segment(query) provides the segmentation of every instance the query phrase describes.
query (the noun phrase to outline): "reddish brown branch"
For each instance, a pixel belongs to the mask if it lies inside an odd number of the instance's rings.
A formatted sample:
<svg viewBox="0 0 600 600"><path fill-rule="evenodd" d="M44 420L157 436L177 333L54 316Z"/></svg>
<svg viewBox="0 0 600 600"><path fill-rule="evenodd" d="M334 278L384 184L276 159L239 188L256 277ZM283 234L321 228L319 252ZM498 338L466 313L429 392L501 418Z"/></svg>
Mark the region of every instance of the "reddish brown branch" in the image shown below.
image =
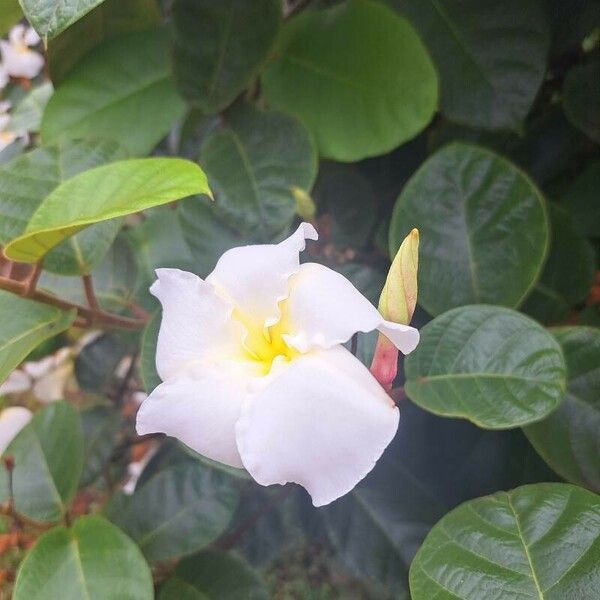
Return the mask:
<svg viewBox="0 0 600 600"><path fill-rule="evenodd" d="M39 290L35 288L29 291L29 295L27 295L28 285L28 281L22 282L4 277L0 277L0 289L2 289L23 297L27 297L33 300L64 310L76 309L78 316L76 322L77 326L89 326L92 322L98 326L110 327L129 330L137 330L143 328L147 322L147 319L134 319L117 315L100 310L95 312L87 307L61 299L49 293Z"/></svg>
<svg viewBox="0 0 600 600"><path fill-rule="evenodd" d="M97 313L99 310L99 305L94 291L92 279L90 275L82 275L83 285L86 299L89 307L93 313Z"/></svg>

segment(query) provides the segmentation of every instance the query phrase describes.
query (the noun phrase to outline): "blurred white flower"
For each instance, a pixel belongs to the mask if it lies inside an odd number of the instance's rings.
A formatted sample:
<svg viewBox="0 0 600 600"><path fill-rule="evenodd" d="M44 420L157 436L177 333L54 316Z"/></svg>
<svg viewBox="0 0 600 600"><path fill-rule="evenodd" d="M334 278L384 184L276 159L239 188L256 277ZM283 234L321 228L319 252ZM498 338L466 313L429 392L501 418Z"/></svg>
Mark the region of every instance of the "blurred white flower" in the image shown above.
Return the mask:
<svg viewBox="0 0 600 600"><path fill-rule="evenodd" d="M14 142L20 135L12 131L8 130L11 118L9 112L11 107L11 103L7 101L0 101L0 152Z"/></svg>
<svg viewBox="0 0 600 600"><path fill-rule="evenodd" d="M41 54L28 47L37 45L41 40L33 28L20 24L13 27L10 31L8 40L0 40L0 53L4 72L9 76L32 79L38 75L42 69L44 64L44 59Z"/></svg>
<svg viewBox="0 0 600 600"><path fill-rule="evenodd" d="M9 444L16 436L29 422L33 416L31 411L24 407L17 406L4 409L0 413L0 454L4 453Z"/></svg>
<svg viewBox="0 0 600 600"><path fill-rule="evenodd" d="M151 290L164 307L157 348L156 366L163 383L143 402L137 417L138 434L163 432L178 438L194 450L207 457L235 467L244 467L260 485L295 483L305 486L316 506L325 505L351 490L372 468L396 433L399 415L397 408L365 366L342 346L355 332L382 331L404 354L412 351L420 340L417 329L385 321L374 306L343 276L318 263L299 264L299 254L308 239L318 239L313 226L303 223L294 234L280 244L237 247L225 253L205 281L192 274L175 269L159 269Z"/></svg>
<svg viewBox="0 0 600 600"><path fill-rule="evenodd" d="M9 76L3 64L0 61L0 90L5 88L9 81Z"/></svg>
<svg viewBox="0 0 600 600"><path fill-rule="evenodd" d="M19 369L14 370L0 387L0 396L12 393L21 393L31 390L34 396L39 402L46 403L64 399L65 392L74 372L74 354L72 348L66 347L38 361L30 361L23 363Z"/></svg>

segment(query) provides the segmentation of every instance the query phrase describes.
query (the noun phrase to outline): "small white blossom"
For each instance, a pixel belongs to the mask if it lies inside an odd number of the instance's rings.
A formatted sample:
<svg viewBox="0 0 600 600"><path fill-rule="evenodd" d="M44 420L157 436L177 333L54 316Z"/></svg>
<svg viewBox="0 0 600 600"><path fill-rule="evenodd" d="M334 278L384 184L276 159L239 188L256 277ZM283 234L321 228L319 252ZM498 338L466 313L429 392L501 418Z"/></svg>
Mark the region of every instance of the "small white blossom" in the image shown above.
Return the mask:
<svg viewBox="0 0 600 600"><path fill-rule="evenodd" d="M308 489L315 506L326 505L346 493L368 474L396 433L400 411L366 367L342 346L356 332L381 331L404 353L412 351L420 340L417 329L385 321L378 311L346 278L323 265L298 261L306 239L318 239L313 226L303 223L294 234L280 244L237 247L225 253L206 280L178 269L159 269L151 290L164 307L155 360L162 382L143 403L136 418L138 434L163 432L178 438L200 454L233 467L244 467L260 485L297 483Z"/></svg>
<svg viewBox="0 0 600 600"><path fill-rule="evenodd" d="M13 27L10 32L8 40L0 40L0 52L4 73L9 76L32 79L38 75L44 66L44 57L39 53L30 49L30 46L35 46L41 41L34 29L20 24Z"/></svg>
<svg viewBox="0 0 600 600"><path fill-rule="evenodd" d="M32 417L32 412L26 408L17 406L4 409L0 414L0 455L4 452L11 442L22 429L28 424Z"/></svg>

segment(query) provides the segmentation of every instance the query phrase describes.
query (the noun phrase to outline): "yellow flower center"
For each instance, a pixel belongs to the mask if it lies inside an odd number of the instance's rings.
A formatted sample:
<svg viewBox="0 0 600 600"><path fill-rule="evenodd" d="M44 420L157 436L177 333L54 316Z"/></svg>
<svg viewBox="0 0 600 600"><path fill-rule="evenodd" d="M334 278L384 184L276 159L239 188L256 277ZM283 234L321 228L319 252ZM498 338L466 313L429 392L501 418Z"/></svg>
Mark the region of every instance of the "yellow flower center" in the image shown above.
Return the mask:
<svg viewBox="0 0 600 600"><path fill-rule="evenodd" d="M231 316L244 326L247 333L243 342L245 358L257 364L259 374L264 375L269 373L275 360L279 358L288 361L292 360L299 352L288 345L283 337L286 332L283 324L284 318L280 319L277 323L267 328L254 322L236 308Z"/></svg>

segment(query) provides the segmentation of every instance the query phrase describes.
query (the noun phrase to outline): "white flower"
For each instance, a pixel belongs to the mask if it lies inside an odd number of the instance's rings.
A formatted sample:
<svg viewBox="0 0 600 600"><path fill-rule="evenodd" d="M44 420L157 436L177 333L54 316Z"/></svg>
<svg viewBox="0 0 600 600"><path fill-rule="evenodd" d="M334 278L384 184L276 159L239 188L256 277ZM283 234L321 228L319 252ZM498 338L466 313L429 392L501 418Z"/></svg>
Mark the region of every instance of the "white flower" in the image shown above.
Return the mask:
<svg viewBox="0 0 600 600"><path fill-rule="evenodd" d="M8 83L9 81L9 76L3 64L1 62L0 64L0 90L4 89Z"/></svg>
<svg viewBox="0 0 600 600"><path fill-rule="evenodd" d="M13 77L19 77L32 79L38 75L42 69L44 64L44 57L39 53L30 49L29 46L34 46L38 44L40 39L36 32L30 27L20 24L13 27L9 34L9 40L0 40L0 52L5 73Z"/></svg>
<svg viewBox="0 0 600 600"><path fill-rule="evenodd" d="M0 152L1 152L12 143L19 138L24 139L26 144L29 138L29 137L27 132L9 130L11 118L8 112L11 107L11 103L8 101L0 101Z"/></svg>
<svg viewBox="0 0 600 600"><path fill-rule="evenodd" d="M28 424L32 417L32 412L26 408L17 406L4 409L0 414L0 455L4 452L11 442L22 429Z"/></svg>
<svg viewBox="0 0 600 600"><path fill-rule="evenodd" d="M18 369L14 370L0 387L0 396L12 393L21 393L31 390L34 396L39 402L46 403L64 399L65 391L74 374L74 353L71 348L66 347L38 361L27 361Z"/></svg>
<svg viewBox="0 0 600 600"><path fill-rule="evenodd" d="M205 281L190 273L174 269L159 269L151 291L163 305L163 316L158 341L156 363L162 382L144 402L137 415L138 434L164 432L177 438L202 455L234 467L244 467L260 485L299 483L312 495L314 506L326 505L349 491L369 472L397 432L399 410L362 363L341 345L357 333L379 329L407 354L417 346L419 333L413 328L384 321L378 311L343 276L317 263L299 264L299 252L305 248L305 239L318 239L314 227L305 223L289 238L277 245L258 245L235 248L225 253Z"/></svg>

